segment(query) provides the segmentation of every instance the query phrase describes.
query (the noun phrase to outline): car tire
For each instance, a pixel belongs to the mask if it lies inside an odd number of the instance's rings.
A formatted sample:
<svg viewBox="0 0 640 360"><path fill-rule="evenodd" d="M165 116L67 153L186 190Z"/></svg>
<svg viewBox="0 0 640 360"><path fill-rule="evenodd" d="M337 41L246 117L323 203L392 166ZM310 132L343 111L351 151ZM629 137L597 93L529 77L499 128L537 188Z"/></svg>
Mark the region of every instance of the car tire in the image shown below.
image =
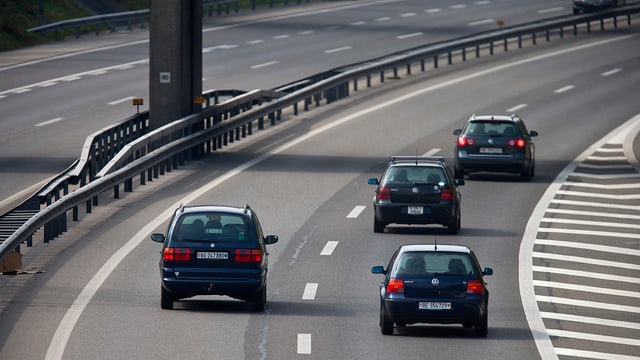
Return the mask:
<svg viewBox="0 0 640 360"><path fill-rule="evenodd" d="M461 222L461 217L459 209L456 213L456 214L452 220L447 226L447 233L451 235L454 235L458 233L460 228Z"/></svg>
<svg viewBox="0 0 640 360"><path fill-rule="evenodd" d="M377 233L383 233L386 226L386 224L382 222L378 221L374 216L374 232Z"/></svg>
<svg viewBox="0 0 640 360"><path fill-rule="evenodd" d="M521 180L525 181L529 181L531 179L531 175L532 171L531 166L527 166L521 170L520 175Z"/></svg>
<svg viewBox="0 0 640 360"><path fill-rule="evenodd" d="M384 309L384 307L381 303L380 312L380 321L381 333L384 335L392 335L394 330L393 321L385 314Z"/></svg>
<svg viewBox="0 0 640 360"><path fill-rule="evenodd" d="M168 291L163 287L161 285L161 308L167 310L171 310L173 309L174 301L174 296Z"/></svg>
<svg viewBox="0 0 640 360"><path fill-rule="evenodd" d="M251 300L251 308L253 312L263 312L265 308L267 294L266 285L266 283L262 288Z"/></svg>
<svg viewBox="0 0 640 360"><path fill-rule="evenodd" d="M488 333L488 314L486 310L485 311L484 316L474 324L474 331L476 336L479 337L486 337Z"/></svg>

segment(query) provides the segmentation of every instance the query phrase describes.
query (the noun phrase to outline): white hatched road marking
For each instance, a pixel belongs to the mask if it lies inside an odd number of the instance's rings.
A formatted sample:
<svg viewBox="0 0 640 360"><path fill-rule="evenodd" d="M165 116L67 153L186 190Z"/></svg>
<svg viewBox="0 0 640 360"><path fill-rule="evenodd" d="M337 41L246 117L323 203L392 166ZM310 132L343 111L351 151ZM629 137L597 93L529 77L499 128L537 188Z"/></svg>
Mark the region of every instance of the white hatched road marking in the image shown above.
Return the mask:
<svg viewBox="0 0 640 360"><path fill-rule="evenodd" d="M638 360L638 356L628 356L617 354L612 354L599 352L579 350L574 349L562 348L555 348L557 354L566 356L579 357L590 359L605 360Z"/></svg>
<svg viewBox="0 0 640 360"><path fill-rule="evenodd" d="M598 279L621 282L635 284L640 284L640 279L636 277L632 277L626 276L598 273L587 271L577 270L561 268L557 268L544 266L533 266L532 269L535 272L540 272L554 274L559 274L578 277Z"/></svg>
<svg viewBox="0 0 640 360"><path fill-rule="evenodd" d="M627 269L636 270L640 270L640 264L635 264L616 261L603 260L595 258L590 258L567 255L563 255L551 253L533 252L532 255L535 258L539 258L551 260L560 260L564 262L573 262L589 264L602 266L623 268Z"/></svg>
<svg viewBox="0 0 640 360"><path fill-rule="evenodd" d="M540 302L548 302L554 304L573 305L571 306L585 307L599 309L609 310L623 312L636 313L640 313L640 307L632 306L620 305L608 303L592 301L571 299L565 298L536 295L536 300ZM550 329L547 329L548 332Z"/></svg>
<svg viewBox="0 0 640 360"><path fill-rule="evenodd" d="M567 337L593 341L603 342L607 342L626 345L636 346L640 346L640 340L629 338L625 338L602 335L597 335L586 333L562 330L550 329L548 331L550 336Z"/></svg>
<svg viewBox="0 0 640 360"><path fill-rule="evenodd" d="M540 312L541 316L544 318L584 323L591 324L596 324L605 326L625 328L640 330L640 324L632 322L624 321L613 320L600 318L580 316L576 315L559 313L553 312Z"/></svg>
<svg viewBox="0 0 640 360"><path fill-rule="evenodd" d="M624 297L640 298L640 292L620 290L609 288L591 286L581 285L577 285L570 283L565 283L549 281L539 280L534 280L534 286L542 287L561 288L559 289L573 290L583 292L607 294Z"/></svg>
<svg viewBox="0 0 640 360"><path fill-rule="evenodd" d="M640 271L640 261L629 257L640 257L636 239L640 239L640 208L637 201L640 197L640 168L631 147L634 137L640 130L640 113L623 124L586 150L559 174L538 203L527 225L520 250L520 292L526 315L542 360L557 360L559 355L597 359L639 359L628 347L640 346L640 339L633 333L621 336L613 336L590 325L597 325L636 330L640 329L636 314L640 314L640 306L635 306L640 295L636 284L640 284L640 278L629 271ZM556 338L578 339L598 343L598 353L578 348L583 344L578 341L575 349L553 347ZM626 321L596 317L588 314L599 314L601 310L635 314ZM569 308L580 308L580 315L539 310L544 303L553 304L546 309L563 309L555 305L563 305ZM626 262L601 259L587 251L626 255ZM609 281L608 287L596 285L591 286L577 278ZM606 245L605 237L621 240L622 246ZM541 232L543 237L554 234L563 234L563 240L537 238ZM572 331L570 322L588 324L579 331ZM565 296L551 296L556 288L570 293ZM603 301L590 301L592 293L603 297ZM534 259L545 260L544 266L534 266ZM625 190L624 194L609 194L609 190ZM596 243L588 243L580 240L602 238ZM572 90L571 85L555 91L562 92ZM534 273L547 275L534 280ZM536 246L544 246L543 251L533 251ZM568 263L574 264L571 269L561 267ZM601 231L608 228L627 232ZM558 281L556 274L569 277ZM542 322L542 318L556 320L548 323ZM571 225L572 229L558 228L563 225ZM570 196L572 200L556 198ZM620 170L624 173L607 173ZM561 248L573 249L570 253ZM601 180L592 184L590 180ZM564 255L562 252L578 255ZM600 229L592 232L589 228Z"/></svg>

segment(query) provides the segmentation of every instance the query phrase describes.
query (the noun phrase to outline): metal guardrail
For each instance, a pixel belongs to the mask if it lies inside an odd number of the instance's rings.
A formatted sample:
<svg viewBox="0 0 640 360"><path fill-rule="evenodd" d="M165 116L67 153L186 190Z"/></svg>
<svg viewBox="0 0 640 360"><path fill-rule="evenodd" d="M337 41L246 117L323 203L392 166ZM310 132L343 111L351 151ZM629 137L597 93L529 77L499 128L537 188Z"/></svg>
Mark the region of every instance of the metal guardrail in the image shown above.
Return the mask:
<svg viewBox="0 0 640 360"><path fill-rule="evenodd" d="M0 245L0 261L23 242L29 240L34 233L43 226L57 221L64 222L55 228L66 228L67 212L109 190L114 189L114 196L118 198L118 190L122 184L130 189L133 178L139 175L141 184L163 173L165 169L177 168L187 152L213 151L218 147L250 135L256 122L259 129L264 127L264 119L269 118L272 125L279 119L284 109L293 107L293 115L297 115L299 104L303 104L305 112L313 102L318 107L324 99L327 104L349 95L349 84L353 84L353 91L357 91L359 81L365 79L367 87L371 86L372 77L378 75L383 83L387 72L391 72L397 77L399 68L405 67L407 74L411 74L412 65L419 64L421 71L425 71L425 63L430 60L437 69L440 57L445 57L451 65L454 54L465 61L468 49L473 49L477 58L481 55L481 48L493 55L495 42L501 43L506 52L510 43L516 42L518 47L522 47L524 39L529 39L535 45L540 33L549 42L552 34L562 38L566 28L571 28L574 35L578 35L578 29L584 27L588 33L592 31L592 22L597 22L601 30L605 31L605 23L612 23L614 28L618 27L619 17L624 17L629 26L633 15L640 13L640 4L592 14L559 17L505 28L412 49L380 58L335 69L277 88L272 101L267 95L265 104L253 107L245 105L244 111L231 105L226 114L236 114L225 118L212 107L167 125L174 133L163 134L161 138L172 141L166 144L146 142L145 136L151 138L159 135L149 133L123 149L124 153L114 156L111 163L89 184L59 198L25 222ZM184 134L184 124L195 123L201 126L195 132ZM212 142L216 142L215 146L207 147ZM278 97L283 92L290 92L285 95Z"/></svg>
<svg viewBox="0 0 640 360"><path fill-rule="evenodd" d="M136 23L140 28L144 28L149 19L150 11L149 9L140 10L99 15L81 18L71 19L43 25L31 28L26 31L30 32L40 34L62 31L73 29L77 38L81 35L82 29L93 28L94 32L99 35L101 30L107 27L113 32L117 31L118 26L125 26L130 31ZM208 16L213 16L215 7L217 15L221 15L222 13L229 14L233 4L234 12L238 14L240 7L249 7L253 10L256 10L258 4L266 1L252 0L203 0L203 7L207 10ZM281 3L285 6L289 6L289 0L268 0L269 7L273 7L277 3ZM304 2L308 3L311 0L294 0L298 4Z"/></svg>

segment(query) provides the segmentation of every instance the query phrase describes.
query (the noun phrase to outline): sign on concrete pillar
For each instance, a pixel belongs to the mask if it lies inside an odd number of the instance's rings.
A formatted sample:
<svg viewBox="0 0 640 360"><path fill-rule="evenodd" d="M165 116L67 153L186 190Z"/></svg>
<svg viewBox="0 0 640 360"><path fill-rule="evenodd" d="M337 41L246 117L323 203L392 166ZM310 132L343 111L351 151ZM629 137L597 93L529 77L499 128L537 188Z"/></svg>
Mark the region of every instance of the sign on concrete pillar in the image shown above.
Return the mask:
<svg viewBox="0 0 640 360"><path fill-rule="evenodd" d="M155 129L180 118L200 111L202 105L193 101L202 95L202 0L150 0L150 56L149 91L150 127Z"/></svg>

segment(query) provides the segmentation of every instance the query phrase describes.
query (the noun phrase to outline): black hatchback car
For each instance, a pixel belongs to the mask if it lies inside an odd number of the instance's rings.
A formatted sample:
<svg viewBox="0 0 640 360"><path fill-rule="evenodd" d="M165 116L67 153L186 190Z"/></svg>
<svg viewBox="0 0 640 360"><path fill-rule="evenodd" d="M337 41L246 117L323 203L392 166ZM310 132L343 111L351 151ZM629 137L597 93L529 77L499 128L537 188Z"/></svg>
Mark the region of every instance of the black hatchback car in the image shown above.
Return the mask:
<svg viewBox="0 0 640 360"><path fill-rule="evenodd" d="M250 302L254 311L263 312L266 303L267 287L268 256L266 245L276 243L279 238L275 235L264 235L256 213L248 205L243 208L228 206L182 206L176 210L168 228L167 235L157 233L150 235L153 241L163 243L160 261L161 287L161 309L172 309L175 301L197 295L224 295Z"/></svg>
<svg viewBox="0 0 640 360"><path fill-rule="evenodd" d="M466 328L473 328L477 336L484 337L488 332L488 304L489 294L483 276L492 275L494 271L490 268L481 268L475 255L468 247L459 245L435 245L404 245L397 249L386 268L377 265L371 268L372 273L385 275L384 281L380 283L380 303L379 324L384 335L393 335L394 325L402 327L407 325L419 323L461 324Z"/></svg>
<svg viewBox="0 0 640 360"><path fill-rule="evenodd" d="M468 119L463 128L454 130L453 134L458 136L454 153L454 173L456 178L463 178L466 173L482 171L516 173L524 180L528 180L535 175L535 146L531 138L538 136L537 131L529 131L520 117L514 114L509 116L499 115L474 115Z"/></svg>
<svg viewBox="0 0 640 360"><path fill-rule="evenodd" d="M382 233L388 224L440 224L446 227L449 234L456 234L460 228L461 222L461 194L458 189L458 185L464 185L464 179L456 180L442 157L420 156L393 156L380 178L372 178L368 180L368 184L377 186L373 200L374 214L374 232Z"/></svg>

